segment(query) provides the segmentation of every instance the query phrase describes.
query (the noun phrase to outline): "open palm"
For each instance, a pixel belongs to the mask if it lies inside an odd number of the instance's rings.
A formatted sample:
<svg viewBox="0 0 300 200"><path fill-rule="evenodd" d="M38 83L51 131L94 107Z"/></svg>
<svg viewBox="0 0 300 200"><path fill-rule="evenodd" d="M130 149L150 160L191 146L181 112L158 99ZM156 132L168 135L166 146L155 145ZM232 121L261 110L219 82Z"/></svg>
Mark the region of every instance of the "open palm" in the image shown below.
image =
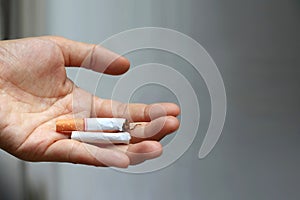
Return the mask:
<svg viewBox="0 0 300 200"><path fill-rule="evenodd" d="M128 60L98 46L73 41L58 37L40 37L0 42L0 147L19 158L30 161L54 161L78 163L100 166L109 166L126 167L130 164L136 164L161 155L162 147L157 141L178 128L179 124L176 117L179 113L179 109L175 104L165 103L149 105L141 104L127 104L101 99L90 94L75 86L73 82L67 78L65 66L82 66L96 71L114 75L126 72L130 65ZM74 117L123 117L133 121L149 121L147 125L137 128L131 132L133 138L131 145L118 145L96 146L69 139L69 135L59 133L55 131L55 120Z"/></svg>

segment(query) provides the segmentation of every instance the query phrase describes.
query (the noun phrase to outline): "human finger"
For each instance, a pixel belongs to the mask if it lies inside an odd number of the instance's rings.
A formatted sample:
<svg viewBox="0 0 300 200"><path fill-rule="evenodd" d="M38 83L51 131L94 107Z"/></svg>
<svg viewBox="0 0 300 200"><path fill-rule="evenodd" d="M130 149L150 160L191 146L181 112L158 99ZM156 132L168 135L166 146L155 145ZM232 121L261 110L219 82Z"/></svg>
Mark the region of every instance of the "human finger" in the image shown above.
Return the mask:
<svg viewBox="0 0 300 200"><path fill-rule="evenodd" d="M105 100L95 97L93 106L94 106L93 110L97 117L116 117L125 118L132 122L145 121L150 121L154 119L158 118L162 116L178 116L180 112L179 108L176 104L170 103L141 104L136 103L130 104L126 104L111 100Z"/></svg>
<svg viewBox="0 0 300 200"><path fill-rule="evenodd" d="M69 162L79 164L84 164L98 166L112 166L122 168L127 168L130 162L127 155L120 151L116 151L112 149L105 148L101 148L93 145L69 139L62 139L64 140L59 140L49 146L44 155L42 159L46 161L65 162Z"/></svg>
<svg viewBox="0 0 300 200"><path fill-rule="evenodd" d="M125 145L112 145L111 148L112 149L123 152L127 155L129 159L130 165L135 165L143 162L147 160L153 159L159 157L162 153L163 149L161 144L159 142L155 141L144 141L135 144Z"/></svg>
<svg viewBox="0 0 300 200"><path fill-rule="evenodd" d="M99 45L91 44L84 43L71 40L62 37L52 36L46 36L43 38L49 39L55 42L60 48L64 57L66 67L67 66L73 66L80 67L80 66L99 72L113 75L117 75L125 73L129 69L130 63L127 59Z"/></svg>
<svg viewBox="0 0 300 200"><path fill-rule="evenodd" d="M131 137L132 135L131 143L136 143L145 140L155 140L159 141L160 140L167 135L177 130L179 126L179 122L177 118L173 116L164 116L166 117L161 117L154 120L150 122L145 125L137 125L134 129L130 131Z"/></svg>

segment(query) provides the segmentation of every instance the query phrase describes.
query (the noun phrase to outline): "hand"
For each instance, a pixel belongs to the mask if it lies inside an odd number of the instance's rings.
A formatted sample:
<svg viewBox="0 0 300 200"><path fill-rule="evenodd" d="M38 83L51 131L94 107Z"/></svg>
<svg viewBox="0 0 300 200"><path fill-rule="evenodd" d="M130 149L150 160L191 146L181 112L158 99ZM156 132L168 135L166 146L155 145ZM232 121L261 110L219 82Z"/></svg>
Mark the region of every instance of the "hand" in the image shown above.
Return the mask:
<svg viewBox="0 0 300 200"><path fill-rule="evenodd" d="M58 37L38 37L0 42L0 148L23 160L32 161L53 161L78 163L99 166L107 166L126 167L131 164L137 164L149 159L157 157L162 154L162 147L158 141L168 134L174 131L180 126L176 117L180 112L178 106L170 103L165 103L148 105L142 104L124 104L110 100L101 99L86 92L74 85L72 81L67 78L65 66L83 66L95 71L115 75L125 73L130 65L128 60L113 53L99 46L77 42ZM59 133L55 131L55 121L59 119L72 118L75 117L119 117L126 118L132 121L145 121L150 122L143 127L139 127L132 131L132 144L126 145L109 145L101 147L69 139L69 135Z"/></svg>

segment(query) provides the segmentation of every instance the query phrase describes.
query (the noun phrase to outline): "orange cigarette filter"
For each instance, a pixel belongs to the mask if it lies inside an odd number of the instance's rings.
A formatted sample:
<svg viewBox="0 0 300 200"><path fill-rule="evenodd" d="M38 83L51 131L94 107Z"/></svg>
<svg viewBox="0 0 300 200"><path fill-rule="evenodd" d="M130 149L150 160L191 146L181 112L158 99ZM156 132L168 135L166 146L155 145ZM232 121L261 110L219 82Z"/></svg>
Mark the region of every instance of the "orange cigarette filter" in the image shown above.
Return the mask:
<svg viewBox="0 0 300 200"><path fill-rule="evenodd" d="M56 121L56 131L58 132L75 131L84 131L85 127L85 124L84 119L78 119L74 118L76 119L68 119L60 120Z"/></svg>

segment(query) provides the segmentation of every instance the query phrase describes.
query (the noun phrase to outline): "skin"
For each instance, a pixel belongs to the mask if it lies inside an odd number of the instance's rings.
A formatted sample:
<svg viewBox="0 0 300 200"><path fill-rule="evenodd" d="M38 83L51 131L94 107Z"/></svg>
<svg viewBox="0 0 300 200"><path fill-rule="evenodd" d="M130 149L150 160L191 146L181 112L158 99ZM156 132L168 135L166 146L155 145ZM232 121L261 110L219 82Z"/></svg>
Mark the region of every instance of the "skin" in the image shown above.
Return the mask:
<svg viewBox="0 0 300 200"><path fill-rule="evenodd" d="M127 104L99 98L77 87L66 75L65 67L72 66L81 66L99 72L114 75L124 74L129 68L130 64L127 59L96 45L81 43L58 37L47 36L43 37L29 38L17 40L0 41L0 148L21 159L28 161L48 161L77 163L98 166L112 166L124 168L160 156L162 152L162 147L159 140L178 129L179 123L176 117L180 111L177 105L169 103L160 103L148 105L144 104ZM144 121L149 122L131 131L132 139L130 145L107 145L97 146L76 141L70 139L70 135L55 132L55 122L59 119L68 119L74 117L122 117L134 122Z"/></svg>

